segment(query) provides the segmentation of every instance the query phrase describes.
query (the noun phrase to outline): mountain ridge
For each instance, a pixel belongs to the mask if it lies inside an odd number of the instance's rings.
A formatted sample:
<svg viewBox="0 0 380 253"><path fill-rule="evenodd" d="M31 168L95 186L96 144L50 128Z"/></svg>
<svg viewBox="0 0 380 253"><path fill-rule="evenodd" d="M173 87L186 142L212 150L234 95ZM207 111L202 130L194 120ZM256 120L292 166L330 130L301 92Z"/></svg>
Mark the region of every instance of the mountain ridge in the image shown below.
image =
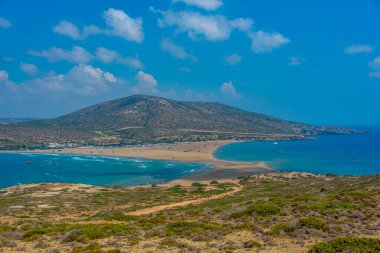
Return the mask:
<svg viewBox="0 0 380 253"><path fill-rule="evenodd" d="M186 102L145 95L133 95L93 105L54 119L33 121L4 125L0 125L0 147L25 146L40 146L50 142L65 143L69 142L79 145L110 145L186 141L199 141L223 139L262 140L269 139L277 140L286 139L302 139L312 135L331 134L356 134L360 132L349 128L325 126L314 126L302 123L284 120L268 115L247 111L228 105L212 102Z"/></svg>

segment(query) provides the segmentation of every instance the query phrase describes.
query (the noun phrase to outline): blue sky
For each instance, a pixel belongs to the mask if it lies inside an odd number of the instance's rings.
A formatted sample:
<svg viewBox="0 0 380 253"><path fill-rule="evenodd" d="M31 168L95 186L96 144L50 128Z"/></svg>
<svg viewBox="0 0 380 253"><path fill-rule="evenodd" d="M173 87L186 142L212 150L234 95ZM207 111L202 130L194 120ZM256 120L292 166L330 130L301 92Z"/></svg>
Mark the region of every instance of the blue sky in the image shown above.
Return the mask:
<svg viewBox="0 0 380 253"><path fill-rule="evenodd" d="M380 0L347 1L303 0L140 0L80 0L76 1L12 0L0 0L0 117L55 117L98 102L134 94L149 94L181 100L214 101L226 103L257 112L269 114L291 120L319 124L380 124Z"/></svg>

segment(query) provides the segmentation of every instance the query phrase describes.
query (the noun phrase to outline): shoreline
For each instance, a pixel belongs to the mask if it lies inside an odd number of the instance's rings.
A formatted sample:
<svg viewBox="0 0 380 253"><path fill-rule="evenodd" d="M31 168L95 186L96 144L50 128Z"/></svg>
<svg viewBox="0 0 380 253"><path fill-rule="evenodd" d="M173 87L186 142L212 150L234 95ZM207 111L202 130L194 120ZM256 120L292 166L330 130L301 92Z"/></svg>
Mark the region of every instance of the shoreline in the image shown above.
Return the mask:
<svg viewBox="0 0 380 253"><path fill-rule="evenodd" d="M276 171L269 167L263 162L240 162L228 161L217 159L214 155L218 148L225 145L242 141L229 140L225 141L188 142L184 143L160 144L141 146L119 147L112 148L96 147L83 147L77 148L55 149L26 151L24 150L11 153L25 153L48 154L59 154L84 155L103 156L118 157L139 158L155 160L161 160L185 162L212 163L214 167L196 174L189 175L170 181L164 184L192 182L199 181L222 180L235 178L241 176L248 176L272 172ZM10 151L5 151L1 153L10 153Z"/></svg>

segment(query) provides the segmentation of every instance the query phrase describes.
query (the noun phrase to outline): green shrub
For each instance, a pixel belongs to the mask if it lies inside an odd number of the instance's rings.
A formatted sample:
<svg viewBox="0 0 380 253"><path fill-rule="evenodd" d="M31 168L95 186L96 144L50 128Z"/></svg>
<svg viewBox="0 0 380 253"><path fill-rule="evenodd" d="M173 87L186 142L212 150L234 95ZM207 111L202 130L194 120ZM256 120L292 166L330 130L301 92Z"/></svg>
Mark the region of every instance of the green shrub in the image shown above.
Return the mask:
<svg viewBox="0 0 380 253"><path fill-rule="evenodd" d="M155 227L164 223L165 223L165 217L161 215L156 215L152 217L142 218L141 217L138 221L139 225L145 229L151 229Z"/></svg>
<svg viewBox="0 0 380 253"><path fill-rule="evenodd" d="M319 203L314 205L314 209L319 212L337 213L341 211L355 210L357 207L356 205L348 202L345 202L337 200L328 200L325 202Z"/></svg>
<svg viewBox="0 0 380 253"><path fill-rule="evenodd" d="M291 226L287 224L279 223L281 224L277 224L271 229L271 233L274 235L279 235L281 232L282 231L286 233L287 234L291 234L295 231L296 227Z"/></svg>
<svg viewBox="0 0 380 253"><path fill-rule="evenodd" d="M96 242L94 242L90 244L84 248L82 252L85 253L102 253L102 251L100 245Z"/></svg>
<svg viewBox="0 0 380 253"><path fill-rule="evenodd" d="M137 219L137 218L133 216L129 216L125 215L120 211L111 211L107 212L102 212L98 213L92 217L97 218L98 218L109 221L113 220L122 221L132 221Z"/></svg>
<svg viewBox="0 0 380 253"><path fill-rule="evenodd" d="M44 235L50 234L65 233L75 229L78 229L80 232L76 234L76 238L81 239L81 241L85 241L85 239L89 239L89 240L105 238L113 235L120 234L128 234L132 232L132 230L129 226L122 224L77 224L73 225L63 224L58 224L44 223L31 226L24 226L23 229L25 232L23 239L26 241L32 241Z"/></svg>
<svg viewBox="0 0 380 253"><path fill-rule="evenodd" d="M280 210L278 207L272 204L268 204L262 203L264 204L255 204L248 209L248 211L252 213L253 212L257 213L258 215L267 216L277 214Z"/></svg>
<svg viewBox="0 0 380 253"><path fill-rule="evenodd" d="M8 231L14 230L8 225L6 225L0 224L0 235L5 232Z"/></svg>
<svg viewBox="0 0 380 253"><path fill-rule="evenodd" d="M66 224L54 224L54 225L50 223L43 223L41 224L37 224L33 226L27 225L21 227L25 232L23 236L23 240L26 241L32 241L46 234L50 234L63 233L69 231L69 230Z"/></svg>
<svg viewBox="0 0 380 253"><path fill-rule="evenodd" d="M245 216L249 216L253 214L256 214L262 216L268 216L277 214L280 210L277 206L270 203L256 203L254 204L249 206L246 210L239 212L232 213L230 216L232 218L240 218Z"/></svg>
<svg viewBox="0 0 380 253"><path fill-rule="evenodd" d="M93 224L95 225L89 224L85 224L87 225L77 225L72 228L77 229L81 230L80 231L79 235L80 234L91 240L104 238L112 236L118 234L127 234L131 233L131 230L129 226L120 224Z"/></svg>
<svg viewBox="0 0 380 253"><path fill-rule="evenodd" d="M211 231L223 233L227 231L226 227L221 225L208 223L195 222L185 221L177 221L179 222L174 222L167 225L165 229L166 234L170 236L173 235L185 236L194 235L198 235L202 234L206 231Z"/></svg>
<svg viewBox="0 0 380 253"><path fill-rule="evenodd" d="M317 218L313 217L304 217L306 218L302 218L299 220L301 224L301 226L304 226L311 229L324 230L328 229L326 223Z"/></svg>
<svg viewBox="0 0 380 253"><path fill-rule="evenodd" d="M312 247L309 251L309 253L332 253L345 252L352 251L356 253L376 253L380 252L380 239L370 238L346 237L341 237L339 238L335 238L327 242L318 243L318 244Z"/></svg>
<svg viewBox="0 0 380 253"><path fill-rule="evenodd" d="M177 185L175 186L170 188L167 190L173 193L178 194L180 194L182 195L188 192L184 189L183 189L181 185Z"/></svg>

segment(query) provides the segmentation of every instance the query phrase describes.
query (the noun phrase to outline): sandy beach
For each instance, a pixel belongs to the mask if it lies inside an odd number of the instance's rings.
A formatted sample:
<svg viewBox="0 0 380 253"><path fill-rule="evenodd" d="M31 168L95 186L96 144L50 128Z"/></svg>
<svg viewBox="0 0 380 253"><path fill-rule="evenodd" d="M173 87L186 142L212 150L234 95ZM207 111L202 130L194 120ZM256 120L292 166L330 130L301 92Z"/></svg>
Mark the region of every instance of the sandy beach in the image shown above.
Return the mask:
<svg viewBox="0 0 380 253"><path fill-rule="evenodd" d="M218 179L224 179L233 178L239 176L245 176L274 171L262 162L236 162L219 160L212 155L220 147L237 141L209 141L205 142L177 143L171 144L159 144L139 146L119 147L112 148L96 147L87 147L60 149L38 150L32 150L33 153L75 154L86 155L92 155L122 157L129 157L164 160L170 160L188 162L204 162L213 164L214 168L201 173L187 176L181 180L196 181L200 181Z"/></svg>

